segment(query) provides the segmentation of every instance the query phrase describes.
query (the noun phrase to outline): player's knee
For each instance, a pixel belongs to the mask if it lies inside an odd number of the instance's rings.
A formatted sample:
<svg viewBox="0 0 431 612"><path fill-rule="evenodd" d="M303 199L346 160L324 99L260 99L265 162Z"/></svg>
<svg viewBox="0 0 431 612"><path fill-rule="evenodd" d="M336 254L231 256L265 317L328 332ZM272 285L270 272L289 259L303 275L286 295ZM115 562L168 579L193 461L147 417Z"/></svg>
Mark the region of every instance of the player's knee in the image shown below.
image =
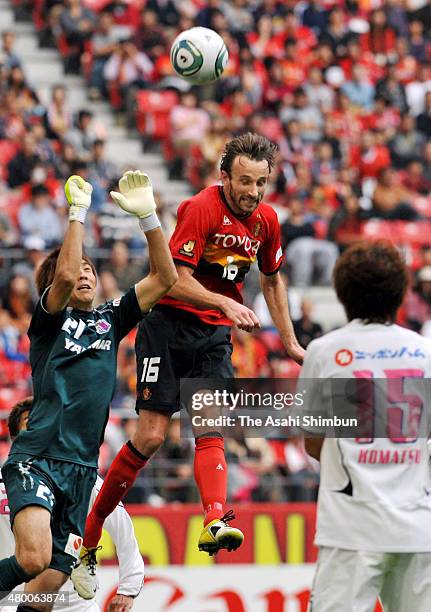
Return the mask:
<svg viewBox="0 0 431 612"><path fill-rule="evenodd" d="M34 550L30 551L25 551L17 552L17 560L25 572L31 576L36 577L48 568L51 560L51 556L50 552L43 550Z"/></svg>
<svg viewBox="0 0 431 612"><path fill-rule="evenodd" d="M165 438L165 433L155 430L154 431L142 433L137 432L132 442L139 452L146 457L149 457L155 453L163 443Z"/></svg>

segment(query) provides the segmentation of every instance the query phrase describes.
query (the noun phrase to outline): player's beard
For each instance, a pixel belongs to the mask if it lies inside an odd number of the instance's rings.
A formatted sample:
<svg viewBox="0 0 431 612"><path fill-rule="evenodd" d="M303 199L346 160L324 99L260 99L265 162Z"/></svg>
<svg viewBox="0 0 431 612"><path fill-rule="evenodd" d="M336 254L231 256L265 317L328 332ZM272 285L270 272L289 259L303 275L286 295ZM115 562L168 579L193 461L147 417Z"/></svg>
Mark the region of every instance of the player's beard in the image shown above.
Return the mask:
<svg viewBox="0 0 431 612"><path fill-rule="evenodd" d="M245 217L251 215L257 207L260 202L261 202L263 198L263 194L259 193L257 197L253 201L254 206L252 210L244 210L241 205L241 200L245 200L249 203L251 203L251 199L242 195L238 197L233 189L231 183L229 186L229 195L231 200L235 206L238 212L238 216Z"/></svg>

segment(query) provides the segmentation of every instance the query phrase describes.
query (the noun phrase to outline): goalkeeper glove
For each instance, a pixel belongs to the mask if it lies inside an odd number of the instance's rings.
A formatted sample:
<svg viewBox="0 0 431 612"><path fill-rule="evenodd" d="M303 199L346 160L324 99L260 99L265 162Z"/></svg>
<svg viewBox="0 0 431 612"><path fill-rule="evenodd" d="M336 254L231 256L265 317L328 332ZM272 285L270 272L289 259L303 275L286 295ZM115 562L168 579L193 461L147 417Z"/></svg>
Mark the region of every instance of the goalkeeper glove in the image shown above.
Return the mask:
<svg viewBox="0 0 431 612"><path fill-rule="evenodd" d="M119 182L119 192L112 191L110 194L115 203L119 205L125 212L132 214L138 217L140 221L140 226L143 231L148 231L160 226L160 223L155 212L156 208L151 181L147 175L139 171L127 171L122 177Z"/></svg>
<svg viewBox="0 0 431 612"><path fill-rule="evenodd" d="M92 186L81 177L77 175L72 175L67 180L64 187L66 198L70 206L69 215L69 221L78 221L84 224L87 212L91 204L91 200Z"/></svg>

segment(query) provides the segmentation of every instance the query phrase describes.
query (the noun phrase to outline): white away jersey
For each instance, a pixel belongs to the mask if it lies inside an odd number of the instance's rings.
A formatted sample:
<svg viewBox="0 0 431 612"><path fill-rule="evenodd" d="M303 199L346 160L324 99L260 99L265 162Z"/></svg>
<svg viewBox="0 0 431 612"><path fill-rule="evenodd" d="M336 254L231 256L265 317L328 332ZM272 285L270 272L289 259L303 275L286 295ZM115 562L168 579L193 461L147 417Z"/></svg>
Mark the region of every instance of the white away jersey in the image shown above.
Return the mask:
<svg viewBox="0 0 431 612"><path fill-rule="evenodd" d="M321 454L321 481L319 490L316 545L355 550L389 552L431 552L431 474L427 438L430 404L429 384L431 376L431 341L396 325L364 324L359 320L354 320L345 326L314 341L308 347L299 382L306 386L311 410L330 412L331 399L313 379L324 379L322 385L334 388L334 379L367 379L372 392L361 397L358 410L365 410L376 421L378 412L372 412L375 396L384 394L385 427L381 429L387 437L373 437L373 430L368 427L366 437L350 438L331 438L326 435ZM428 402L425 401L424 387L428 388ZM420 422L423 426L418 437ZM309 428L316 433L324 432Z"/></svg>
<svg viewBox="0 0 431 612"><path fill-rule="evenodd" d="M111 536L115 544L119 565L119 582L118 593L129 596L136 597L141 590L144 578L144 564L135 536L132 522L123 504L119 504L106 520L104 527ZM10 528L9 515L6 493L0 472L0 559L10 556L14 553L15 544L13 534ZM59 592L68 592L68 606L55 605L53 610L63 610L69 612L96 612L101 611L95 600L83 600L75 591L69 579ZM98 476L92 491L89 508L91 508L103 483L102 479ZM0 612L10 612L11 608L0 606ZM23 590L24 584L16 589Z"/></svg>

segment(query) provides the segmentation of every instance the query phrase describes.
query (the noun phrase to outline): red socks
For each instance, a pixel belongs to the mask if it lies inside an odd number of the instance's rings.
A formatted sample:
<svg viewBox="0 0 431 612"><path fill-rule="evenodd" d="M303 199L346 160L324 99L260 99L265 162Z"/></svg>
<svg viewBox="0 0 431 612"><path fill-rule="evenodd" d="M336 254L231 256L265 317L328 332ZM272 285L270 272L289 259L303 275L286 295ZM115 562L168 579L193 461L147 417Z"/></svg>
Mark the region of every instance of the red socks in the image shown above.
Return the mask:
<svg viewBox="0 0 431 612"><path fill-rule="evenodd" d="M144 467L148 460L129 441L121 449L115 458L108 471L103 485L87 518L84 537L84 546L88 548L96 547L101 537L103 525L105 520L130 489L135 481L140 470Z"/></svg>
<svg viewBox="0 0 431 612"><path fill-rule="evenodd" d="M194 465L194 470L195 480L199 490L205 514L204 527L213 520L220 518L224 515L224 508L227 496L227 466L224 453L224 440L220 437L201 437L196 439L196 443Z"/></svg>

